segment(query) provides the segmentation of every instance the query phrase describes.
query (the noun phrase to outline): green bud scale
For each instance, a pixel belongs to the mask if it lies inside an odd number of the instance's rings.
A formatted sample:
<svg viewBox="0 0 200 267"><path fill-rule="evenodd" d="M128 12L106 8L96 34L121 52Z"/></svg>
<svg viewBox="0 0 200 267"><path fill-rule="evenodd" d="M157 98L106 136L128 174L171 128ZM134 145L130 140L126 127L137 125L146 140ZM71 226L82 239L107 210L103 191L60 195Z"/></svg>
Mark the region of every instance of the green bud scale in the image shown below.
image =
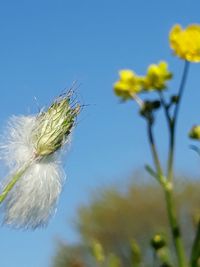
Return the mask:
<svg viewBox="0 0 200 267"><path fill-rule="evenodd" d="M35 145L35 154L40 157L47 156L53 153L60 148L67 141L70 134L73 128L76 118L79 113L80 109L80 105L77 103L72 103L72 93L71 91L66 95L62 96L55 100L51 106L45 111L39 114L37 120L37 126L33 134L33 138Z"/></svg>

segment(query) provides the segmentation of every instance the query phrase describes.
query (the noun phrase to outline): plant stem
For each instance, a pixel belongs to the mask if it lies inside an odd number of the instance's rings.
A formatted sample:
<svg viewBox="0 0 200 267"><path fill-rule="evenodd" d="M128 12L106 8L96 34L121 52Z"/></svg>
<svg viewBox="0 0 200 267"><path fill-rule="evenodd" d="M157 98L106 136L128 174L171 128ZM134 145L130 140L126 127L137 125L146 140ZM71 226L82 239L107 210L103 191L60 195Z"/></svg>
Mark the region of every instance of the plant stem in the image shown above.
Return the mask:
<svg viewBox="0 0 200 267"><path fill-rule="evenodd" d="M161 104L164 110L165 115L167 120L168 128L169 129L170 129L171 117L169 111L169 106L166 102L164 98L164 96L161 90L159 93L158 91L159 95Z"/></svg>
<svg viewBox="0 0 200 267"><path fill-rule="evenodd" d="M178 116L180 105L182 99L185 86L188 74L189 68L189 62L187 61L185 61L183 73L180 85L177 96L178 96L178 103L176 104L173 116L170 122L169 121L170 140L169 147L168 166L168 172L167 176L168 180L172 182L173 178L173 172L175 145L175 134Z"/></svg>
<svg viewBox="0 0 200 267"><path fill-rule="evenodd" d="M175 140L175 123L174 119L172 119L169 125L170 129L170 140L169 147L168 162L167 173L167 177L168 181L172 182L173 180L173 176L174 176L173 172L174 164L174 156Z"/></svg>
<svg viewBox="0 0 200 267"><path fill-rule="evenodd" d="M173 199L173 188L172 183L168 181L166 182L161 181L161 184L164 190L165 194L166 204L167 208L167 212L171 230L174 243L176 251L178 262L178 266L181 267L187 267L186 262L185 253L181 236L179 225L177 221L175 205ZM158 175L158 177L163 177L163 173L156 148L152 129L152 125L150 121L148 123L148 136L154 162Z"/></svg>
<svg viewBox="0 0 200 267"><path fill-rule="evenodd" d="M192 248L190 261L191 263L191 267L198 267L198 261L200 257L200 222L199 220L198 224L195 238Z"/></svg>
<svg viewBox="0 0 200 267"><path fill-rule="evenodd" d="M159 158L156 147L153 134L152 127L153 125L151 121L148 121L147 128L148 137L149 141L152 154L153 160L154 160L154 164L156 168L158 176L163 176L163 173Z"/></svg>
<svg viewBox="0 0 200 267"><path fill-rule="evenodd" d="M180 85L177 96L178 96L178 102L177 102L174 110L174 114L170 117L169 109L161 92L160 95L161 103L164 109L168 125L169 133L169 140L170 138L169 144L168 161L167 176L166 180L162 180L161 182L165 195L166 204L167 208L167 212L173 240L175 246L178 263L178 267L187 267L187 263L182 239L179 225L178 223L176 210L175 205L173 198L173 187L174 165L175 139L175 134L178 115L181 101L183 94L188 72L189 68L189 62L185 61L183 73ZM159 177L163 177L163 173L156 148L152 129L152 125L153 125L152 121L147 119L148 125L148 136L153 158L157 173Z"/></svg>
<svg viewBox="0 0 200 267"><path fill-rule="evenodd" d="M169 183L162 183L165 194L166 203L167 207L167 212L169 220L171 230L174 243L176 250L176 251L179 267L186 267L186 262L184 249L179 226L176 217L176 211L173 199L172 191L173 189L172 184L168 182ZM160 163L156 147L152 130L152 124L148 122L148 135L151 149L154 162L158 175L162 177L163 176L163 172Z"/></svg>
<svg viewBox="0 0 200 267"><path fill-rule="evenodd" d="M178 92L178 102L175 108L174 113L174 123L175 125L177 120L180 107L180 104L182 99L185 86L188 74L189 69L189 65L190 65L188 61L185 61L183 73L180 85Z"/></svg>
<svg viewBox="0 0 200 267"><path fill-rule="evenodd" d="M176 250L176 251L179 267L187 267L185 252L182 239L179 225L177 219L175 204L173 198L173 189L174 167L174 163L175 141L175 134L178 116L180 105L184 90L188 72L189 68L189 62L185 61L185 63L182 77L178 93L178 101L175 107L174 113L172 119L168 120L169 124L169 136L170 140L169 145L168 164L167 175L168 186L165 187L165 196L167 207L168 216L172 234L173 239Z"/></svg>
<svg viewBox="0 0 200 267"><path fill-rule="evenodd" d="M176 251L177 258L179 267L185 267L187 266L185 252L182 239L181 234L180 228L177 219L176 210L173 197L173 188L170 182L164 189L168 216L172 235Z"/></svg>
<svg viewBox="0 0 200 267"><path fill-rule="evenodd" d="M18 170L12 175L12 179L11 180L4 188L1 194L0 195L0 204L2 203L7 196L8 194L12 189L17 182L30 166L31 166L32 160L30 162L26 164Z"/></svg>

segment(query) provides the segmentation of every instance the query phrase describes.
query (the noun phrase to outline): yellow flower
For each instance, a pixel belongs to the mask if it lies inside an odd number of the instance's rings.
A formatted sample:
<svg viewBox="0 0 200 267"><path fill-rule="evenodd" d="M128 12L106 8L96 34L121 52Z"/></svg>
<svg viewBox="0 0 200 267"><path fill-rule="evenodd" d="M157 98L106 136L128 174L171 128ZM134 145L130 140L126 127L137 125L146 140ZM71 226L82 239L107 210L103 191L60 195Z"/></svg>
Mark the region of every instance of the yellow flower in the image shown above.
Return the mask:
<svg viewBox="0 0 200 267"><path fill-rule="evenodd" d="M189 136L190 138L200 140L200 125L196 125L194 126L193 126L189 133Z"/></svg>
<svg viewBox="0 0 200 267"><path fill-rule="evenodd" d="M200 62L200 25L196 24L191 24L193 25L190 25L184 29L179 25L177 25L173 26L169 35L170 47L174 50L174 54L183 59L192 62Z"/></svg>
<svg viewBox="0 0 200 267"><path fill-rule="evenodd" d="M172 73L168 71L168 64L164 61L162 61L158 63L160 64L153 64L148 67L147 74L145 78L143 80L143 84L144 90L151 90L153 89L162 90L166 88L166 81L172 78Z"/></svg>
<svg viewBox="0 0 200 267"><path fill-rule="evenodd" d="M121 70L119 73L120 79L114 85L114 90L117 96L118 96L125 100L132 98L133 98L134 95L140 92L142 88L141 85L141 78L134 73L133 71L129 70Z"/></svg>

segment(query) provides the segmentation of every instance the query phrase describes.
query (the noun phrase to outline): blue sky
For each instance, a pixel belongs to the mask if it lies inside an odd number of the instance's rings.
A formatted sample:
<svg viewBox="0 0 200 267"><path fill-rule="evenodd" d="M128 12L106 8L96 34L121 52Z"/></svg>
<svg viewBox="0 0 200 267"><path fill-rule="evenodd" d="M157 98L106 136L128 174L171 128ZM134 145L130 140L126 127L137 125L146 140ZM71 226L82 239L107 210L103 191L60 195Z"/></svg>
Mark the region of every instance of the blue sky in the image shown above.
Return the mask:
<svg viewBox="0 0 200 267"><path fill-rule="evenodd" d="M78 206L88 201L91 195L91 190L99 186L117 182L123 184L127 182L127 178L135 170L143 167L144 163L151 162L144 129L145 125L143 120L137 116L137 108L134 103L120 104L112 91L112 85L118 77L117 73L119 69L128 68L133 69L140 74L144 74L148 65L163 59L168 61L171 69L175 74L175 79L171 84L175 93L183 67L183 63L172 56L168 43L168 33L173 24L178 22L184 26L190 23L199 23L199 16L200 4L199 0L151 1L118 0L84 1L77 0L69 1L60 0L10 1L0 1L0 88L1 96L0 117L1 133L8 118L13 114L30 114L38 112L38 106L48 105L63 89L69 87L76 79L80 85L78 93L83 104L88 104L80 116L78 125L75 131L71 148L63 163L67 174L67 180L59 204L57 213L46 229L31 231L15 231L4 226L0 228L1 243L0 241L1 267L49 267L56 244L56 240L60 237L68 242L74 242L78 239L73 226L73 220ZM199 106L200 94L200 64L192 64L186 90L181 108L182 112L180 118L178 130L177 160L176 165L177 172L199 176L200 171L200 162L196 155L189 149L188 131L193 124L200 123L200 110ZM161 157L164 164L166 143L166 129L161 115L157 128L158 132Z"/></svg>

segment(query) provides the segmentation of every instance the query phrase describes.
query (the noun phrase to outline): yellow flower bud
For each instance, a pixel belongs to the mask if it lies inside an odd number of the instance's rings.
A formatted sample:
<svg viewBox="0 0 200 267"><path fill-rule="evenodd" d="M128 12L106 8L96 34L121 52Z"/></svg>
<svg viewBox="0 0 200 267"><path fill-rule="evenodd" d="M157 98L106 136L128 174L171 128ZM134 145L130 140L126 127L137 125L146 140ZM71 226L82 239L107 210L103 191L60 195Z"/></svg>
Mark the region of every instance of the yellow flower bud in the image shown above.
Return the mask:
<svg viewBox="0 0 200 267"><path fill-rule="evenodd" d="M189 133L189 136L190 138L200 140L200 125L195 125L197 126L193 126Z"/></svg>

